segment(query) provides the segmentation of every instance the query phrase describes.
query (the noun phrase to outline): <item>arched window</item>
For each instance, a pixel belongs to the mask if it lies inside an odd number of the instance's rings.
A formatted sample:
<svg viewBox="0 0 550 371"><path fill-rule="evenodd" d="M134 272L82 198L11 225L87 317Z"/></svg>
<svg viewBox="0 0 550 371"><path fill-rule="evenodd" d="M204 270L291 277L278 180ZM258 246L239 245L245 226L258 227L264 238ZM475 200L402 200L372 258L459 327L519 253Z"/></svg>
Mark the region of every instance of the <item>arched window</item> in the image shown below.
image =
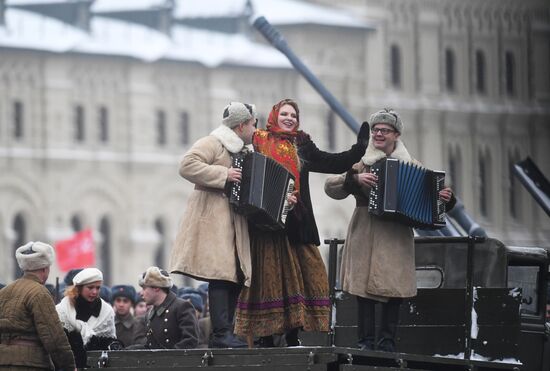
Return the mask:
<svg viewBox="0 0 550 371"><path fill-rule="evenodd" d="M506 94L511 97L516 96L516 88L515 84L516 74L516 66L515 57L513 53L508 50L505 54L505 82Z"/></svg>
<svg viewBox="0 0 550 371"><path fill-rule="evenodd" d="M111 265L110 254L112 243L112 233L110 219L106 216L101 218L99 226L99 231L101 235L100 249L100 263L99 265L104 277L104 285L110 285L111 275Z"/></svg>
<svg viewBox="0 0 550 371"><path fill-rule="evenodd" d="M491 164L491 160L490 156L488 152L480 152L478 161L479 173L479 209L482 216L487 217L489 216L490 202L491 177L490 176Z"/></svg>
<svg viewBox="0 0 550 371"><path fill-rule="evenodd" d="M74 118L73 116L74 130L74 140L78 142L83 142L85 139L85 124L84 109L82 105L76 105L73 112Z"/></svg>
<svg viewBox="0 0 550 371"><path fill-rule="evenodd" d="M475 54L476 72L476 83L475 81L476 92L479 94L486 94L486 62L485 55L482 50L477 50Z"/></svg>
<svg viewBox="0 0 550 371"><path fill-rule="evenodd" d="M164 223L161 218L157 218L154 223L155 225L155 229L159 236L159 243L156 250L155 257L155 262L156 266L160 267L164 267L165 255L165 247L167 244L166 237L166 233Z"/></svg>
<svg viewBox="0 0 550 371"><path fill-rule="evenodd" d="M520 219L520 198L518 193L520 190L517 177L515 175L513 169L515 164L520 161L519 151L516 149L509 153L509 158L508 162L509 168L509 211L512 218L516 219Z"/></svg>
<svg viewBox="0 0 550 371"><path fill-rule="evenodd" d="M327 117L326 127L327 139L328 146L329 150L334 151L336 147L336 140L335 119L335 115L333 111L329 110Z"/></svg>
<svg viewBox="0 0 550 371"><path fill-rule="evenodd" d="M107 108L104 106L100 106L99 109L99 141L103 143L107 143L109 140L109 117Z"/></svg>
<svg viewBox="0 0 550 371"><path fill-rule="evenodd" d="M23 138L24 134L24 114L23 103L16 99L13 103L13 135L15 139L19 139Z"/></svg>
<svg viewBox="0 0 550 371"><path fill-rule="evenodd" d="M22 274L22 272L15 258L15 250L24 244L28 241L27 230L27 224L22 214L18 213L15 217L13 221L12 226L15 236L12 247L13 249L12 259L14 263L14 268L15 266L13 278L15 279L19 278Z"/></svg>
<svg viewBox="0 0 550 371"><path fill-rule="evenodd" d="M445 49L445 86L447 91L452 92L456 91L455 81L456 65L455 56L454 52L450 49Z"/></svg>
<svg viewBox="0 0 550 371"><path fill-rule="evenodd" d="M401 63L402 65L401 57L401 53L400 49L397 45L393 44L390 48L390 62L391 84L393 88L401 88L402 81L401 80Z"/></svg>
<svg viewBox="0 0 550 371"><path fill-rule="evenodd" d="M456 195L460 195L461 190L462 172L462 162L460 150L459 148L455 148L453 151L452 147L449 151L449 179L445 181L450 185Z"/></svg>
<svg viewBox="0 0 550 371"><path fill-rule="evenodd" d="M82 230L82 223L80 217L77 215L73 215L71 218L71 227L74 232L78 232Z"/></svg>
<svg viewBox="0 0 550 371"><path fill-rule="evenodd" d="M189 116L188 112L184 111L180 113L179 134L180 132L180 143L183 147L189 144Z"/></svg>
<svg viewBox="0 0 550 371"><path fill-rule="evenodd" d="M166 125L166 115L165 111L159 109L156 113L156 123L157 145L162 146L166 145L167 140Z"/></svg>

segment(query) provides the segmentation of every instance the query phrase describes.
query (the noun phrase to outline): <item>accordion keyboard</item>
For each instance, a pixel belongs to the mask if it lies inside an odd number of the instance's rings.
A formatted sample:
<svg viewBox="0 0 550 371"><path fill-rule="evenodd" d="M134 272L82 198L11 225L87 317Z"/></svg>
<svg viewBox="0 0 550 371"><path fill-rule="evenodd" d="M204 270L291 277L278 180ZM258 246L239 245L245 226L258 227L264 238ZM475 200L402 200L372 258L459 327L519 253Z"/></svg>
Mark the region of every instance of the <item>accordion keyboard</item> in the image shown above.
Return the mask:
<svg viewBox="0 0 550 371"><path fill-rule="evenodd" d="M379 198L380 190L379 192L380 182L377 182L375 186L371 188L368 204L370 209L376 210L380 207L379 204ZM371 168L371 173L376 175L380 180L380 173L381 171L379 167L375 167Z"/></svg>
<svg viewBox="0 0 550 371"><path fill-rule="evenodd" d="M240 200L241 190L241 183L239 182L233 182L235 183L231 183L231 185L229 193L229 199L230 203L236 203L238 204ZM232 160L232 167L235 168L242 169L243 166L244 156L234 156Z"/></svg>
<svg viewBox="0 0 550 371"><path fill-rule="evenodd" d="M292 208L288 201L288 197L293 193L294 189L294 180L290 179L288 183L283 209L281 217L282 224L286 223L286 220L288 213L291 209Z"/></svg>

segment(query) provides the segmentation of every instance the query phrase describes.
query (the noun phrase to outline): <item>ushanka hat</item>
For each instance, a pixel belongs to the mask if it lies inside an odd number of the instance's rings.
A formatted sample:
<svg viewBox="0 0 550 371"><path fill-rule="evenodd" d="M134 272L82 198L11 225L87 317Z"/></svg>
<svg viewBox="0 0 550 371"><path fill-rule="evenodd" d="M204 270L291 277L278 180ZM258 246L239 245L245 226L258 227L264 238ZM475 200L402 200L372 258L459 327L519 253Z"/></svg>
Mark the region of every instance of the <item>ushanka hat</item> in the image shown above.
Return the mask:
<svg viewBox="0 0 550 371"><path fill-rule="evenodd" d="M167 272L155 266L151 266L141 275L138 282L141 287L171 288L173 284L171 278Z"/></svg>
<svg viewBox="0 0 550 371"><path fill-rule="evenodd" d="M251 104L244 103L238 102L232 102L224 108L223 115L222 123L226 126L232 128L236 126L253 118L256 118L256 110L255 105Z"/></svg>
<svg viewBox="0 0 550 371"><path fill-rule="evenodd" d="M73 285L73 279L77 274L83 270L83 268L74 268L76 269L71 269L65 276L63 281L67 287L68 286Z"/></svg>
<svg viewBox="0 0 550 371"><path fill-rule="evenodd" d="M386 124L392 126L395 130L401 134L403 129L403 124L399 114L391 108L385 108L371 115L369 121L371 128L378 124Z"/></svg>
<svg viewBox="0 0 550 371"><path fill-rule="evenodd" d="M49 245L45 243L37 241L38 242L29 242L16 250L16 259L21 270L26 271L31 271L49 267L53 263L55 256L54 249Z"/></svg>
<svg viewBox="0 0 550 371"><path fill-rule="evenodd" d="M181 299L190 301L194 308L198 311L202 313L204 308L203 300L201 296L199 294L195 293L184 293L180 295L178 295Z"/></svg>
<svg viewBox="0 0 550 371"><path fill-rule="evenodd" d="M129 285L116 285L111 288L111 300L114 304L115 299L119 297L126 298L130 300L133 304L135 304L136 296L136 291L134 287Z"/></svg>
<svg viewBox="0 0 550 371"><path fill-rule="evenodd" d="M77 286L85 285L90 283L99 281L103 281L103 274L99 269L95 268L85 268L73 277L73 284Z"/></svg>

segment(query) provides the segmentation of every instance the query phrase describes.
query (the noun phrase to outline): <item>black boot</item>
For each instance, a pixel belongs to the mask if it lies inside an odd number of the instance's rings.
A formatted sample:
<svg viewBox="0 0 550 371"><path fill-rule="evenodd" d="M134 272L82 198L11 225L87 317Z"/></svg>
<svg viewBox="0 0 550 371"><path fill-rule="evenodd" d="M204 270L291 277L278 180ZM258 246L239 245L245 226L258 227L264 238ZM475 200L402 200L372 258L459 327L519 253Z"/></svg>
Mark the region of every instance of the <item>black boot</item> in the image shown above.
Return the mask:
<svg viewBox="0 0 550 371"><path fill-rule="evenodd" d="M232 284L228 286L228 322L230 323L231 327L231 331L233 331L234 327L234 320L236 309L238 298L241 290L241 286L236 284Z"/></svg>
<svg viewBox="0 0 550 371"><path fill-rule="evenodd" d="M270 348L275 347L274 340L272 335L268 335L270 336L263 336L258 339L258 347L263 348Z"/></svg>
<svg viewBox="0 0 550 371"><path fill-rule="evenodd" d="M231 283L220 281L212 281L209 286L208 296L209 294L210 315L212 327L212 333L209 342L209 348L243 348L247 347L247 343L237 338L232 332L233 326L229 319L230 307L229 309Z"/></svg>
<svg viewBox="0 0 550 371"><path fill-rule="evenodd" d="M298 336L299 332L299 328L294 328L289 331L285 333L285 339L288 347L296 346L300 346L302 344L301 343Z"/></svg>
<svg viewBox="0 0 550 371"><path fill-rule="evenodd" d="M357 346L362 350L375 350L375 301L365 298L357 297L358 311L357 319L358 341Z"/></svg>
<svg viewBox="0 0 550 371"><path fill-rule="evenodd" d="M399 316L399 311L401 299L391 299L386 303L382 304L382 320L380 332L380 339L377 344L377 350L389 352L395 352L396 350L395 338Z"/></svg>

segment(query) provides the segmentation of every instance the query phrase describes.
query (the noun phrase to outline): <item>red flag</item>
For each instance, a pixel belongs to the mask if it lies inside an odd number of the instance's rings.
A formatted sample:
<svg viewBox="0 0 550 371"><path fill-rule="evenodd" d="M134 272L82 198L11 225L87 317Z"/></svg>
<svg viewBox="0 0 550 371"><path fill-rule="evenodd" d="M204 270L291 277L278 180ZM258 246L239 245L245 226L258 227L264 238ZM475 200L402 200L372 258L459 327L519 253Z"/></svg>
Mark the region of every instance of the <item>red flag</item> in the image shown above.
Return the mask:
<svg viewBox="0 0 550 371"><path fill-rule="evenodd" d="M72 238L66 240L58 241L55 245L58 265L61 271L65 272L77 268L83 268L90 267L95 265L95 248L91 229L87 229L76 233Z"/></svg>

